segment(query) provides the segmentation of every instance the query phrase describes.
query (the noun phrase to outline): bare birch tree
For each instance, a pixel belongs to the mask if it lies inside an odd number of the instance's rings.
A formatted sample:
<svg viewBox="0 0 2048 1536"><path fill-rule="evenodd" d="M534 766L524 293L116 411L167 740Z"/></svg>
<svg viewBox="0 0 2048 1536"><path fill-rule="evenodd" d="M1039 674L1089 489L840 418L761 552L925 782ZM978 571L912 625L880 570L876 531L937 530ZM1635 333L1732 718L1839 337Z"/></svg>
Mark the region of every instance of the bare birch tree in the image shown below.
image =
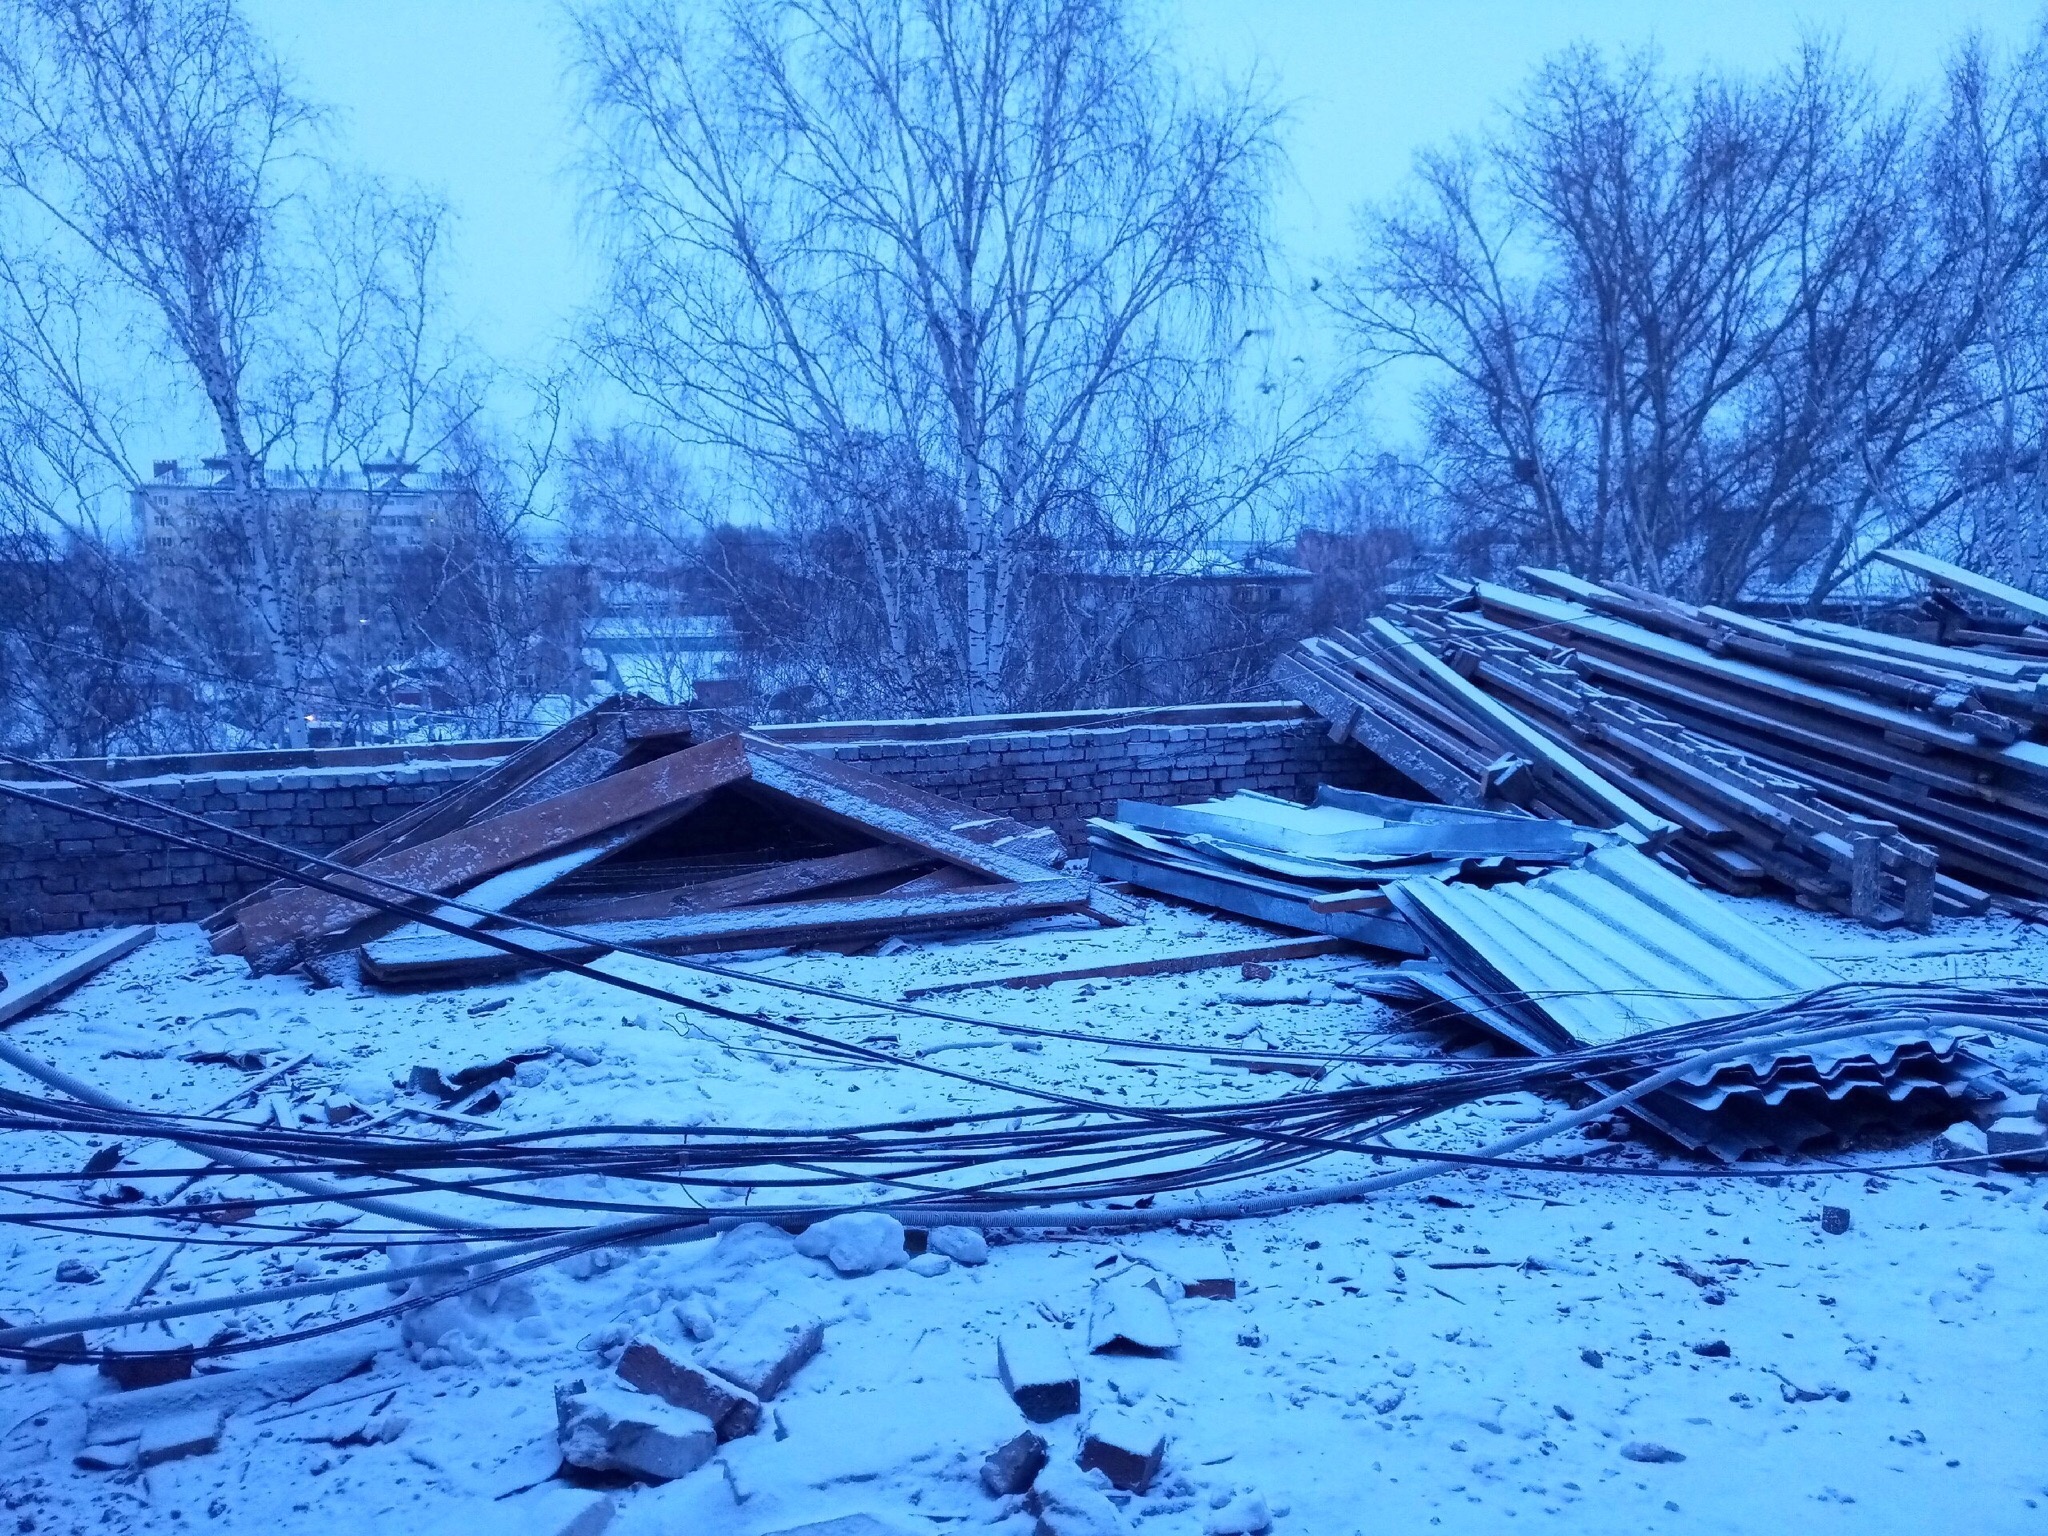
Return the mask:
<svg viewBox="0 0 2048 1536"><path fill-rule="evenodd" d="M252 376L263 368L264 321L278 304L270 237L282 191L280 167L309 113L228 0L24 0L0 40L0 111L6 118L0 187L24 199L152 311L170 352L188 368L213 418L250 564L255 610L268 643L270 675L287 694L296 690L297 666L280 586L284 555L261 493L267 454L283 424L265 418L251 392Z"/></svg>
<svg viewBox="0 0 2048 1536"><path fill-rule="evenodd" d="M478 410L479 389L447 330L439 279L447 215L436 203L338 172L317 154L316 116L231 0L25 0L0 17L0 412L12 451L0 459L0 498L17 524L63 530L62 545L129 587L127 605L144 607L165 665L209 680L213 698L243 733L263 740L300 729L305 713L351 697L361 681L332 649L331 622L309 541L307 492L372 459L418 460L452 441ZM208 601L162 600L163 576L121 556L117 528L152 456L190 432L209 435L224 487L205 537L153 559L188 565Z"/></svg>
<svg viewBox="0 0 2048 1536"><path fill-rule="evenodd" d="M1335 301L1364 349L1432 365L1423 398L1432 459L1453 518L1491 531L1505 559L1537 559L1717 601L1761 586L1817 605L1889 543L1940 525L1955 532L1996 492L2008 508L2036 482L2043 382L2026 305L2048 257L2048 103L2039 48L2000 67L1966 44L1934 103L1888 102L1830 52L1809 47L1787 71L1757 80L1714 74L1674 81L1649 57L1614 63L1583 49L1547 64L1499 134L1455 151L1423 156L1411 196L1367 220L1367 256Z"/></svg>
<svg viewBox="0 0 2048 1536"><path fill-rule="evenodd" d="M1052 616L1037 600L1061 565L1109 548L1137 569L1167 565L1263 494L1288 470L1309 423L1250 362L1267 267L1266 212L1276 154L1272 112L1245 91L1195 89L1135 27L1120 0L738 0L715 11L654 0L616 0L585 12L581 27L596 196L614 252L614 284L591 335L592 357L697 459L733 476L759 516L838 529L855 564L830 577L871 592L877 642L867 663L901 704L982 710L1072 693L1076 677L1048 675L1034 630Z"/></svg>

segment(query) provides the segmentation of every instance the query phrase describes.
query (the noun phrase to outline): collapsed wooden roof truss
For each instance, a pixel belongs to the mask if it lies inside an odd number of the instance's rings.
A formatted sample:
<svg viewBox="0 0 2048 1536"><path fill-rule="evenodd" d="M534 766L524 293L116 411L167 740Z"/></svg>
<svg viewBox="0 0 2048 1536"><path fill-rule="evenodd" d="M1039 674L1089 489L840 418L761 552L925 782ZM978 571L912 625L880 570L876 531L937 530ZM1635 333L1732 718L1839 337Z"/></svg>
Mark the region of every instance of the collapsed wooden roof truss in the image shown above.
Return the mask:
<svg viewBox="0 0 2048 1536"><path fill-rule="evenodd" d="M625 944L678 953L846 943L892 934L978 926L1088 909L1089 886L1055 871L1065 852L1055 835L748 734L732 733L689 746L673 719L651 734L633 710L587 714L427 807L340 851L336 861L503 917L443 907L437 917L467 927L515 927L522 916L574 931L575 938L523 929L518 942L552 956L588 960ZM335 893L278 882L222 913L213 922L215 950L242 954L263 973L356 948L366 980L405 985L460 983L518 970L532 961ZM395 894L365 881L365 893Z"/></svg>

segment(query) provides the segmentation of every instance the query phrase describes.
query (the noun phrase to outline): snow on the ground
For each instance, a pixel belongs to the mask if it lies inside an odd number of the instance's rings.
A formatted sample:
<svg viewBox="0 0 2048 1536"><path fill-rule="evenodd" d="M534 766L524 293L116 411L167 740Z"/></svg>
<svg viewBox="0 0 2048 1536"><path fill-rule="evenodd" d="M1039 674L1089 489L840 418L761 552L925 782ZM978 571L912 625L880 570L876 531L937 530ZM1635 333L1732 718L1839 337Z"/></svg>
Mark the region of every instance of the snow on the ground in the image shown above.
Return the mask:
<svg viewBox="0 0 2048 1536"><path fill-rule="evenodd" d="M1581 1173L1452 1173L1362 1204L1139 1235L998 1242L986 1265L844 1277L775 1228L561 1264L362 1337L379 1348L373 1369L294 1404L235 1413L218 1451L137 1474L76 1468L87 1400L111 1389L87 1366L8 1376L0 1427L0 1496L16 1531L550 1533L572 1504L528 1488L554 1470L555 1385L607 1379L622 1342L643 1333L686 1352L689 1323L724 1331L769 1296L794 1299L828 1319L825 1349L772 1404L763 1428L680 1481L616 1491L619 1536L769 1533L862 1511L906 1532L1031 1531L1032 1516L981 1492L982 1458L1027 1426L995 1377L995 1336L1018 1320L1068 1323L1088 1413L1120 1403L1169 1431L1165 1470L1120 1516L1146 1536L1196 1536L1257 1493L1281 1533L1472 1532L2036 1532L2048 1529L2048 1184L2019 1172L1862 1171L1924 1155L1926 1145L1818 1159L1771 1180L1592 1172L1649 1156L1571 1137L1541 1151L1597 1153ZM559 976L407 997L254 978L179 927L8 1033L16 1043L148 1109L200 1110L228 1100L245 1073L180 1059L204 1047L313 1058L270 1089L283 1113L342 1092L377 1114L410 1100L392 1089L417 1064L453 1067L553 1045L490 1118L509 1129L585 1123L857 1124L1018 1100L992 1088L834 1061L581 979ZM1065 1042L992 1042L969 1026L863 1011L653 967L666 983L1001 1081L1151 1104L1247 1099L1307 1088L1294 1079ZM1397 1052L1430 1044L1371 1001L1245 1007L1233 972L943 996L932 1005L981 1017L1148 1038ZM1145 926L1106 932L1058 922L873 955L742 957L736 967L888 998L915 983L1253 938L1248 928L1150 903ZM1941 921L1932 937L1885 935L1756 900L1740 909L1857 978L2039 978L2048 934L2003 920ZM8 1227L0 1317L42 1319L123 1306L164 1260L165 1247ZM1092 1286L1135 1263L1181 1279L1235 1278L1236 1300L1174 1300L1181 1345L1167 1359L1085 1353ZM206 1246L207 1233L175 1252L149 1298L163 1302L385 1264L380 1245L318 1259ZM1441 1145L1472 1148L1545 1110L1521 1097L1469 1107L1427 1132ZM232 1318L250 1334L308 1325L388 1299L384 1289ZM1332 997L1359 959L1285 964L1269 988ZM14 1136L7 1167L75 1168L90 1146ZM86 941L77 935L0 943L0 969L19 975ZM1998 1048L2015 1082L2042 1088L2044 1054ZM1078 1419L1045 1426L1056 1462L1073 1459ZM217 1316L126 1343L209 1338ZM383 1128L459 1136L463 1130L397 1114ZM157 1146L137 1161L196 1167L197 1156ZM1848 1233L1821 1231L1823 1203L1850 1209ZM1323 1164L1289 1176L1305 1184L1358 1171ZM58 1282L63 1260L90 1265L93 1283Z"/></svg>

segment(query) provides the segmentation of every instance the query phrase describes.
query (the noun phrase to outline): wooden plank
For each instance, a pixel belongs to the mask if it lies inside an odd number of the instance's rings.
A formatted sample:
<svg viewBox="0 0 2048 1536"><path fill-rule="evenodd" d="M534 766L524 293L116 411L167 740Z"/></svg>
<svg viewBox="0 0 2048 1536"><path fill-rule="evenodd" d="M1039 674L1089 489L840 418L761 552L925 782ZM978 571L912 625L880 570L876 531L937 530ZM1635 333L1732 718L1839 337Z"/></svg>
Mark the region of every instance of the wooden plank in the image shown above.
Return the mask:
<svg viewBox="0 0 2048 1536"><path fill-rule="evenodd" d="M908 988L900 994L905 1001L987 988L1032 989L1072 981L1185 974L1246 964L1271 963L1322 956L1341 950L1346 942L1330 935L1310 938L1227 948L1188 954L1151 956L1143 959L1103 962L1049 970L994 973L961 980Z"/></svg>
<svg viewBox="0 0 2048 1536"><path fill-rule="evenodd" d="M1056 867L1068 854L1051 827L1027 825L1003 814L983 811L902 781L877 775L822 754L796 751L750 732L750 749L765 749L763 755L822 784L828 784L875 807L884 808L922 821L936 830L994 850L1006 856L1039 865L1043 869Z"/></svg>
<svg viewBox="0 0 2048 1536"><path fill-rule="evenodd" d="M2036 778L2048 778L2048 747L2025 741L2004 745L1981 741L1975 734L1946 726L1919 713L1804 680L1752 663L1716 655L1698 646L1565 603L1561 603L1480 582L1480 595L1487 604L1535 622L1703 677L1805 713L1825 713L1905 741L1914 741L1992 762Z"/></svg>
<svg viewBox="0 0 2048 1536"><path fill-rule="evenodd" d="M1786 742L1955 793L2006 803L2011 793L1994 784L1976 782L1974 763L1958 763L1953 755L1916 753L1864 731L1837 724L1812 711L1801 711L1777 701L1746 696L1709 678L1683 673L1669 675L1652 661L1636 659L1618 660L1597 647L1585 646L1577 654L1588 675L1636 698L1650 697L1704 735L1769 759L1772 750L1743 745L1759 736L1782 738Z"/></svg>
<svg viewBox="0 0 2048 1536"><path fill-rule="evenodd" d="M988 926L1085 910L1089 892L1085 882L1063 878L906 898L891 893L880 897L747 908L654 921L596 925L570 939L530 932L507 934L526 947L555 958L588 961L624 945L667 953L709 953L769 947L812 947L858 937ZM397 936L365 946L359 953L363 979L383 986L419 986L475 982L528 969L535 963L472 940L435 934L417 937Z"/></svg>
<svg viewBox="0 0 2048 1536"><path fill-rule="evenodd" d="M1228 801L1220 805L1163 806L1133 801L1119 801L1116 820L1142 829L1180 834L1205 834L1259 848L1328 860L1481 857L1555 857L1576 854L1583 847L1569 824L1527 817L1492 820L1400 823L1377 827L1305 833L1229 814Z"/></svg>
<svg viewBox="0 0 2048 1536"><path fill-rule="evenodd" d="M1300 653L1308 664L1319 666L1343 688L1370 702L1374 714L1428 747L1472 776L1475 783L1503 748L1499 738L1437 694L1419 685L1399 663L1383 656L1379 643L1339 630L1329 637L1312 637L1303 643Z"/></svg>
<svg viewBox="0 0 2048 1536"><path fill-rule="evenodd" d="M0 990L0 1028L25 1016L152 940L157 932L154 926L138 926L114 931L46 969Z"/></svg>
<svg viewBox="0 0 2048 1536"><path fill-rule="evenodd" d="M892 897L919 896L941 892L986 887L988 882L973 872L950 865L942 865L937 868L892 887L887 894Z"/></svg>
<svg viewBox="0 0 2048 1536"><path fill-rule="evenodd" d="M436 909L435 916L462 926L473 926L488 920L488 914L498 913L541 892L568 876L618 851L625 844L649 830L644 821L605 833L568 850L555 852L493 876L459 894L464 906L480 909L472 913L452 906ZM673 808L680 815L701 802L701 797L692 797Z"/></svg>
<svg viewBox="0 0 2048 1536"><path fill-rule="evenodd" d="M1956 646L1945 646L1823 620L1796 619L1788 621L1787 628L1822 639L1835 640L1865 649L1940 666L1997 683L2025 686L2044 673L2041 664L1986 654Z"/></svg>
<svg viewBox="0 0 2048 1536"><path fill-rule="evenodd" d="M1427 792L1448 804L1476 806L1482 801L1478 782L1422 741L1381 717L1369 704L1320 675L1297 656L1283 656L1273 670L1274 681L1299 693L1304 703L1331 722L1334 731L1364 747Z"/></svg>
<svg viewBox="0 0 2048 1536"><path fill-rule="evenodd" d="M751 735L744 737L754 784L798 801L830 819L884 840L921 848L946 861L976 870L1002 882L1027 883L1061 879L1038 862L1008 854L977 841L957 828L981 825L985 817L965 814L959 805L838 764L814 761L805 754ZM944 807L943 817L931 807Z"/></svg>
<svg viewBox="0 0 2048 1536"><path fill-rule="evenodd" d="M1367 914L1313 911L1304 898L1282 896L1234 882L1212 878L1186 869L1167 868L1097 844L1090 848L1090 867L1099 877L1126 880L1144 888L1281 927L1309 933L1323 933L1408 956L1421 956L1425 951L1412 929L1404 922Z"/></svg>
<svg viewBox="0 0 2048 1536"><path fill-rule="evenodd" d="M1435 687L1454 698L1503 737L1571 787L1578 795L1612 813L1616 823L1631 828L1653 845L1678 832L1677 826L1618 790L1549 735L1524 720L1519 714L1494 700L1388 620L1376 618L1370 622L1374 632Z"/></svg>
<svg viewBox="0 0 2048 1536"><path fill-rule="evenodd" d="M419 888L443 893L692 797L747 778L752 768L744 739L733 735L684 750L514 812L465 827L372 861L365 870ZM238 925L244 954L258 958L301 937L345 927L366 917L375 909L323 891L304 888L243 912Z"/></svg>
<svg viewBox="0 0 2048 1536"><path fill-rule="evenodd" d="M522 746L491 768L437 798L371 830L325 857L336 863L358 866L379 855L434 837L463 825L581 747L617 708L609 701ZM234 921L240 912L300 889L287 880L271 882L206 918L203 927L216 932Z"/></svg>
<svg viewBox="0 0 2048 1536"><path fill-rule="evenodd" d="M1913 572L1939 585L1970 593L2024 614L2034 621L2048 621L2048 600L1942 560L1910 551L1889 549L1877 551L1877 558L1897 568Z"/></svg>
<svg viewBox="0 0 2048 1536"><path fill-rule="evenodd" d="M547 921L557 926L650 919L696 911L725 910L754 904L801 897L845 883L911 868L931 860L925 852L892 846L879 846L846 853L792 861L716 880L614 897L595 898L547 912Z"/></svg>

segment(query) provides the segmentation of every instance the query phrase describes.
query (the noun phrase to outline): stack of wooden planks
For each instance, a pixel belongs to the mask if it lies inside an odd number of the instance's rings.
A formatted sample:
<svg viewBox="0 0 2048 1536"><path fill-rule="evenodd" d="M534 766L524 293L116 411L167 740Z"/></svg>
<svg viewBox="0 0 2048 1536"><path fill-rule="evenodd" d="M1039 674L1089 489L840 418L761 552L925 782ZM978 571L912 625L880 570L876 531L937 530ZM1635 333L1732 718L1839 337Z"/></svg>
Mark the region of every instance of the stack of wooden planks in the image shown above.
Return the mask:
<svg viewBox="0 0 2048 1536"><path fill-rule="evenodd" d="M1331 722L1332 738L1356 740L1447 805L1477 808L1520 806L1539 816L1622 830L1631 838L1653 846L1677 832L1676 826L1605 779L1578 756L1447 664L1407 630L1385 618L1374 618L1361 635L1341 631L1308 640L1276 665L1274 678Z"/></svg>
<svg viewBox="0 0 2048 1536"><path fill-rule="evenodd" d="M588 713L459 789L332 856L396 886L362 882L363 893L401 901L405 891L460 898L434 916L477 931L502 931L539 954L587 962L625 944L676 953L859 943L899 933L992 925L1030 917L1090 910L1090 887L1056 871L1066 852L1052 831L989 815L834 761L738 732L695 743L680 712L644 709L629 702ZM513 972L535 961L336 893L279 881L214 917L215 951L243 954L257 972L273 972L355 949L366 981L403 986L462 984Z"/></svg>
<svg viewBox="0 0 2048 1536"><path fill-rule="evenodd" d="M1387 885L1402 879L1489 881L1523 879L1533 870L1571 862L1607 835L1521 814L1432 805L1325 786L1310 807L1251 791L1195 805L1172 806L1120 801L1116 818L1090 822L1090 864L1094 874L1278 926L1334 936L1398 954L1420 955L1421 944L1387 897Z"/></svg>
<svg viewBox="0 0 2048 1536"><path fill-rule="evenodd" d="M1813 620L1770 620L1542 569L1524 572L1536 592L1477 582L1440 608L1396 608L1362 637L1340 633L1305 642L1279 674L1344 735L1361 742L1449 804L1510 804L1630 832L1704 881L1737 894L1770 887L1874 925L1925 926L1932 914L1980 912L1992 904L2036 916L2048 901L2048 645L2035 657L2029 612L2048 620L2048 603L1921 556L1898 557L1935 584L1934 612L1964 612L1958 592L2017 612L1998 632L1979 614L1955 643ZM1516 755L1513 763L1471 771L1490 751ZM1440 751L1452 722L1463 730L1459 755ZM1375 744L1392 730L1415 733L1391 752ZM1669 833L1650 836L1644 816L1661 819ZM1427 747L1452 773L1414 755Z"/></svg>
<svg viewBox="0 0 2048 1536"><path fill-rule="evenodd" d="M1599 688L1572 668L1569 653L1526 631L1502 632L1468 615L1412 613L1406 617L1415 632L1485 687L1564 742L1601 774L1676 823L1681 830L1664 851L1698 879L1737 895L1780 887L1808 903L1877 926L1927 927L1938 896L1946 910L1982 910L1984 896L1937 875L1935 851L1903 836L1894 824L1830 806L1816 780L1733 749L1638 700Z"/></svg>

